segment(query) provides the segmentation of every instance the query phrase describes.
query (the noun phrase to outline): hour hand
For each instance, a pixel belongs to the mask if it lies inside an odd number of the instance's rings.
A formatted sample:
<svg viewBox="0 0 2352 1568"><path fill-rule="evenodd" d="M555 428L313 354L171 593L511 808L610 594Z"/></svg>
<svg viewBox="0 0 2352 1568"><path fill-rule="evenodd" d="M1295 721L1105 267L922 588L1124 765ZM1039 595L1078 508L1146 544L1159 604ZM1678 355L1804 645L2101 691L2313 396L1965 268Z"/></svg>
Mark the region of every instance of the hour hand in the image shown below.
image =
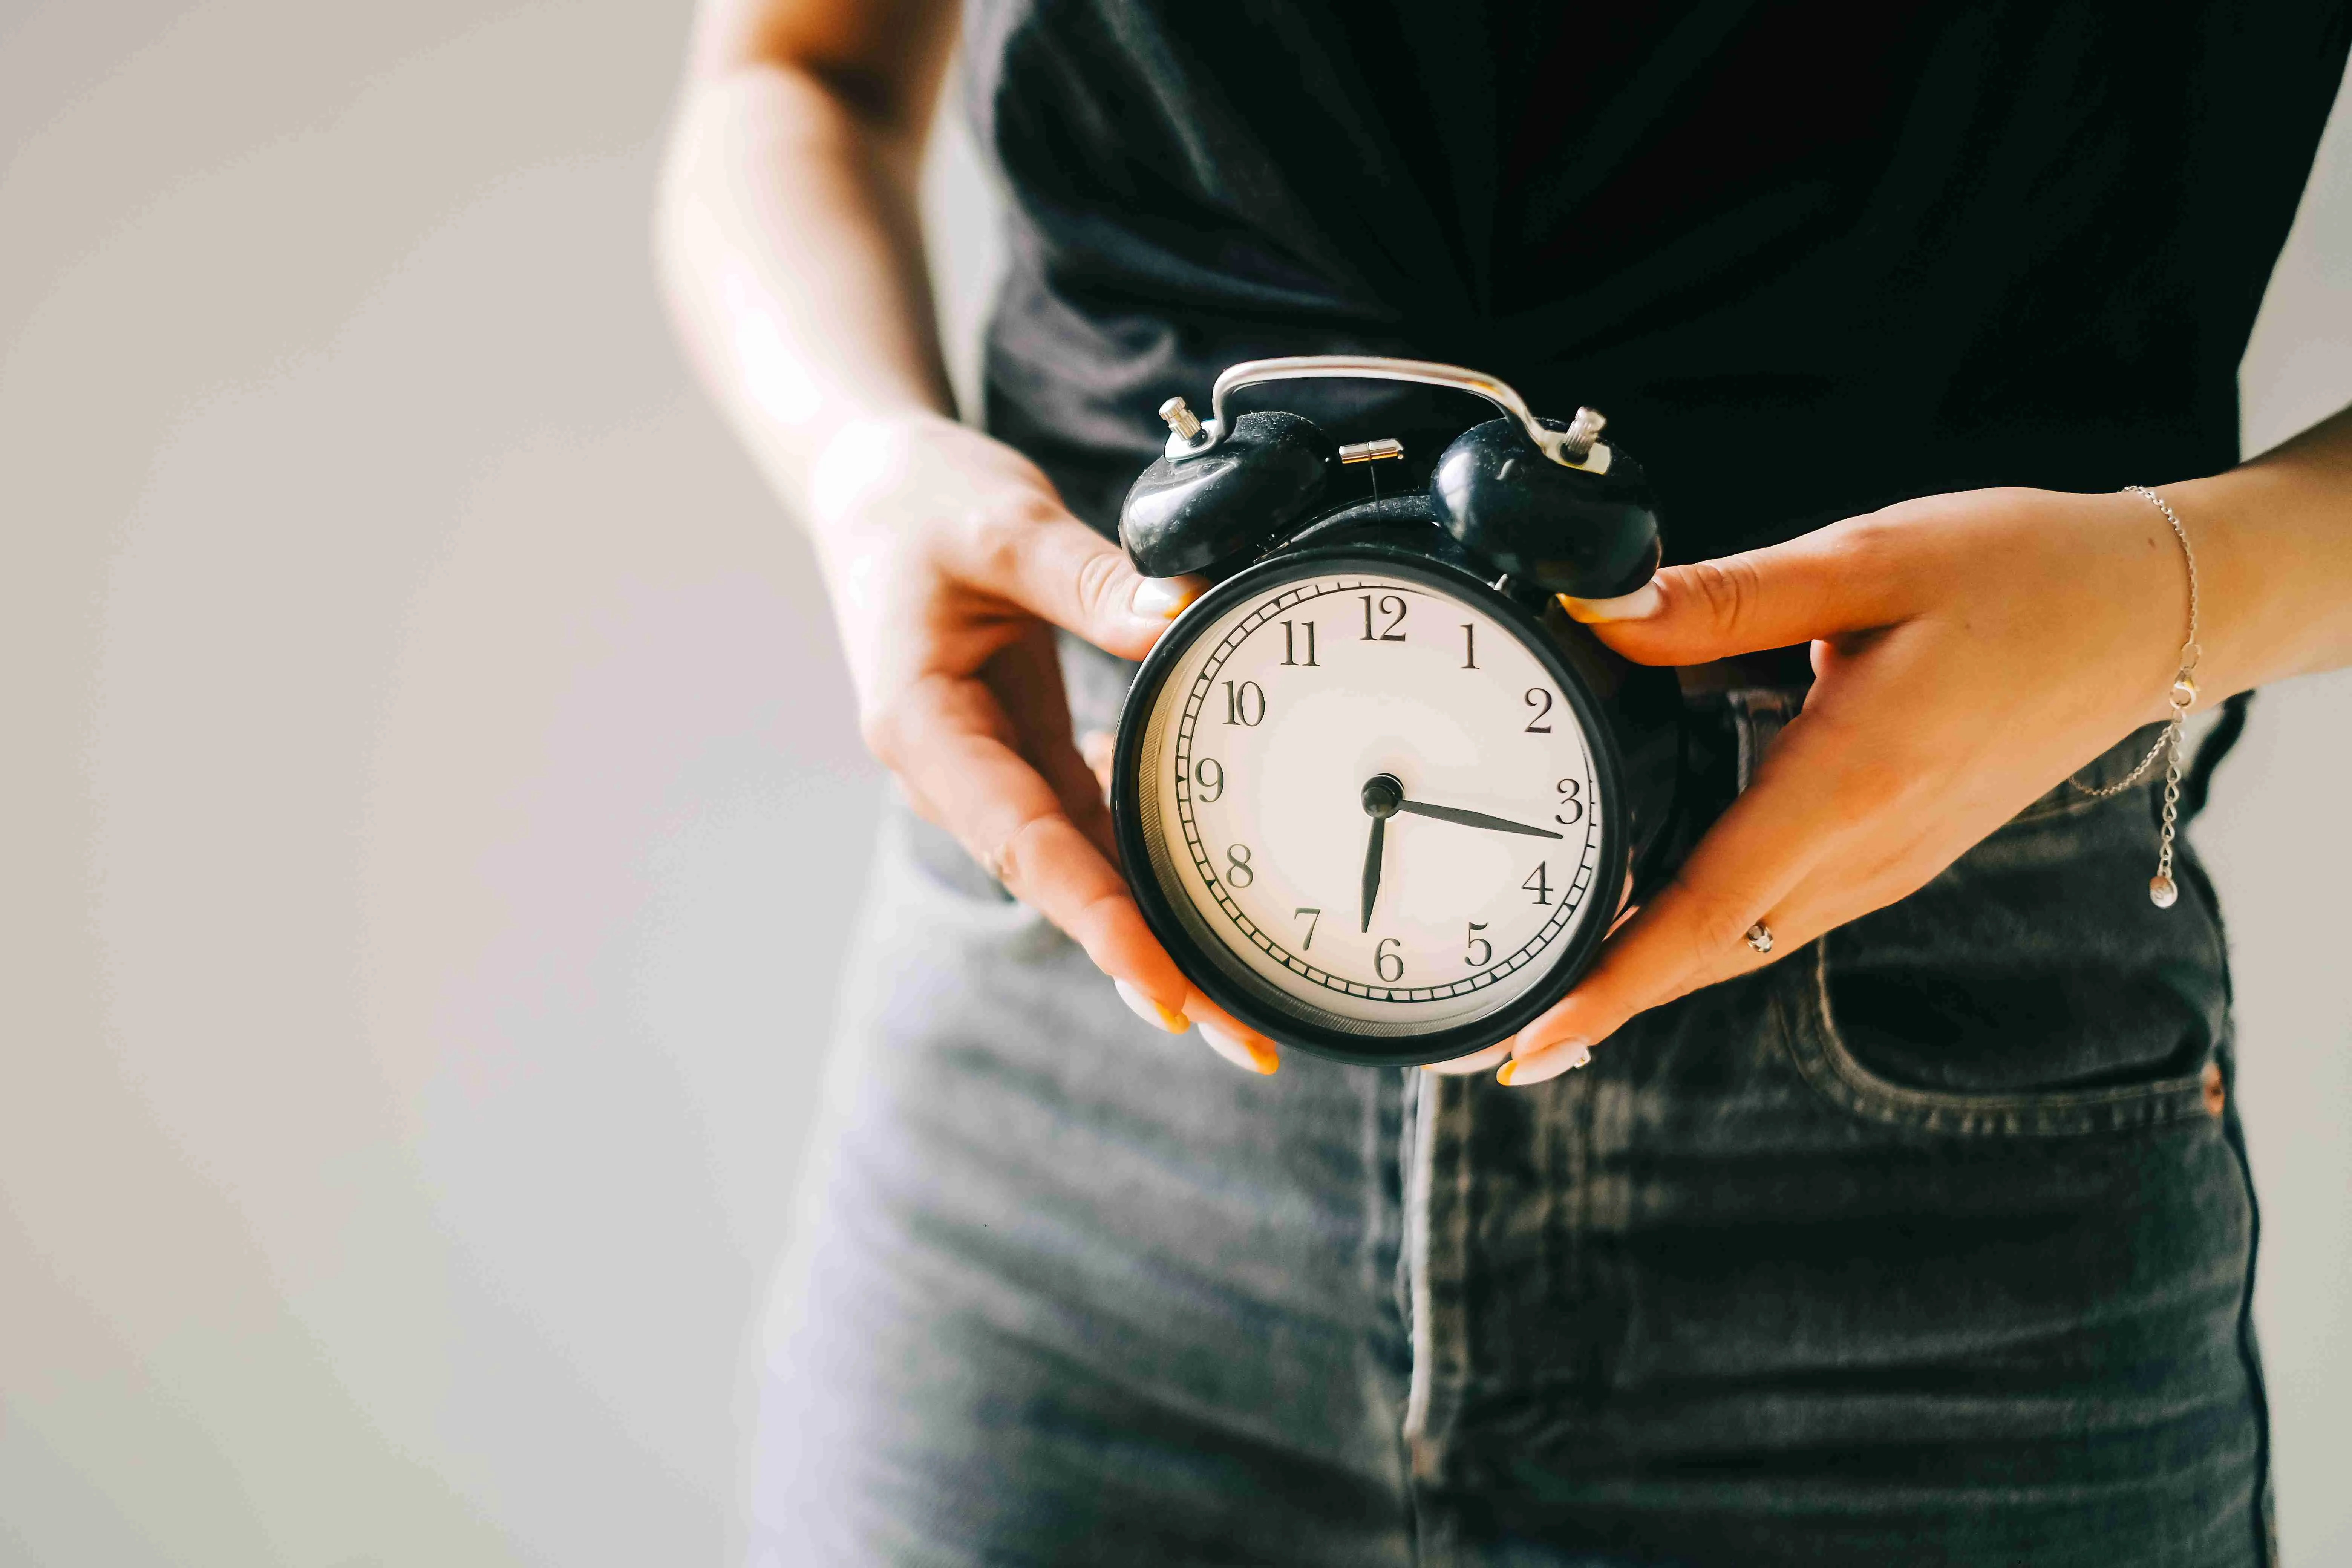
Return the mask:
<svg viewBox="0 0 2352 1568"><path fill-rule="evenodd" d="M1549 829L1524 825L1479 812L1436 805L1407 799L1398 801L1395 810L1481 829L1559 839L1564 838L1564 835Z"/></svg>
<svg viewBox="0 0 2352 1568"><path fill-rule="evenodd" d="M1392 775L1380 774L1366 782L1360 793L1361 805L1371 820L1367 856L1362 875L1361 930L1367 932L1381 881L1386 819L1397 810L1402 798L1402 785Z"/></svg>

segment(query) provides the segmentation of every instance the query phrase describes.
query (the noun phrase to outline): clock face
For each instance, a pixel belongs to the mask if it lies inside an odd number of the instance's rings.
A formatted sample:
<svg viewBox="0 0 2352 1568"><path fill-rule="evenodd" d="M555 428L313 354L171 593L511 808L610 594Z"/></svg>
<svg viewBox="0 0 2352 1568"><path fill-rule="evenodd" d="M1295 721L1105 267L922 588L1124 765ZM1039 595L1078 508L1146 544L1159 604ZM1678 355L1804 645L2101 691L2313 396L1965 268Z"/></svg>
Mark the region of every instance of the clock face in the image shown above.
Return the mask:
<svg viewBox="0 0 2352 1568"><path fill-rule="evenodd" d="M1131 813L1162 908L1184 931L1171 950L1192 969L1205 957L1223 984L1194 980L1269 1033L1299 1040L1297 1026L1362 1054L1409 1057L1428 1036L1475 1036L1477 1023L1513 1012L1581 951L1620 889L1601 868L1616 840L1595 754L1557 658L1538 652L1538 629L1431 571L1325 558L1235 582L1180 620L1181 647L1151 690L1135 752Z"/></svg>

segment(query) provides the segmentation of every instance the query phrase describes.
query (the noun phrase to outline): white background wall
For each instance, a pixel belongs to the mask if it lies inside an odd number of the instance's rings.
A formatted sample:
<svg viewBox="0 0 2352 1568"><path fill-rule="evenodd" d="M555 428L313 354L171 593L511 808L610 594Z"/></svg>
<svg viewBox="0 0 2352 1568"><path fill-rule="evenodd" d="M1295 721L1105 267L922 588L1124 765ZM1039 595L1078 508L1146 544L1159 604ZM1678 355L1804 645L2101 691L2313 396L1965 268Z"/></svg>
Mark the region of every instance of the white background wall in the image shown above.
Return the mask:
<svg viewBox="0 0 2352 1568"><path fill-rule="evenodd" d="M782 1228L837 960L881 781L856 748L843 677L806 556L683 377L656 313L646 259L647 195L684 30L684 6L428 0L371 7L231 0L180 6L0 4L0 1563L236 1564L713 1563L730 1540L743 1351ZM2352 1501L2329 1452L2347 1400L2352 1006L2343 994L2352 680L2306 681L2267 700L2202 834L2235 916L2249 1116L2268 1210L2262 1309L2276 1396L2284 1538L2297 1564L2352 1554ZM2352 122L2340 113L2247 366L2250 439L2258 446L2352 398ZM935 187L951 316L969 331L994 252L968 148L949 146Z"/></svg>

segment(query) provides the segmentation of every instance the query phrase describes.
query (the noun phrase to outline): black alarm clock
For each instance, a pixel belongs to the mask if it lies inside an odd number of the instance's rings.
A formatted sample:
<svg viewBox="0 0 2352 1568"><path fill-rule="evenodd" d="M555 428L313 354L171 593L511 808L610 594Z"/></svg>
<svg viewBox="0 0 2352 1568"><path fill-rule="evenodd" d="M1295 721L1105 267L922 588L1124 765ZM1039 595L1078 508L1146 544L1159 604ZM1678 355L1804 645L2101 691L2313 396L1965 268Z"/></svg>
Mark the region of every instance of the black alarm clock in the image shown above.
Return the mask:
<svg viewBox="0 0 2352 1568"><path fill-rule="evenodd" d="M1674 673L1626 662L1563 613L1556 595L1615 596L1646 583L1661 557L1657 507L1640 463L1601 436L1604 421L1587 408L1568 423L1538 418L1508 385L1461 367L1377 357L1318 356L1245 362L1217 377L1206 423L1171 398L1165 454L1135 481L1121 510L1121 544L1145 575L1211 577L1141 666L1122 710L1110 784L1117 842L1145 919L1191 982L1239 1019L1283 1045L1360 1064L1443 1061L1506 1039L1563 995L1585 970L1675 815L1682 706ZM1337 446L1310 420L1285 411L1226 416L1229 395L1256 382L1358 376L1456 389L1488 399L1504 416L1463 430L1429 468L1427 485L1381 498L1370 476L1404 455L1392 438Z"/></svg>

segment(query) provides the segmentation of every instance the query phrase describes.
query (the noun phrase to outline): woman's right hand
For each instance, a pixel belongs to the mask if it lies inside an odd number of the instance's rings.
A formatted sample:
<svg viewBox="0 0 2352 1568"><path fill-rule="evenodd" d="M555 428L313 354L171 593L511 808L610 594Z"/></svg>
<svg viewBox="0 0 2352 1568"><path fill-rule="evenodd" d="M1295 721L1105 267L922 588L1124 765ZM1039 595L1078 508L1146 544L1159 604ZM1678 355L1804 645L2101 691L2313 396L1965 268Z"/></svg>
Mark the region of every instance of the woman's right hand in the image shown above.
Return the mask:
<svg viewBox="0 0 2352 1568"><path fill-rule="evenodd" d="M1140 659L1199 587L1193 581L1143 579L1119 550L1069 514L1044 473L1013 449L939 415L916 414L860 420L833 437L811 477L812 531L837 616L868 746L898 779L917 811L948 831L1017 899L1035 909L1078 943L1141 1017L1172 1033L1192 1025L1221 1056L1261 1074L1276 1070L1276 1049L1192 988L1149 931L1118 868L1102 786L1076 747L1052 630L1058 626L1125 659Z"/></svg>

